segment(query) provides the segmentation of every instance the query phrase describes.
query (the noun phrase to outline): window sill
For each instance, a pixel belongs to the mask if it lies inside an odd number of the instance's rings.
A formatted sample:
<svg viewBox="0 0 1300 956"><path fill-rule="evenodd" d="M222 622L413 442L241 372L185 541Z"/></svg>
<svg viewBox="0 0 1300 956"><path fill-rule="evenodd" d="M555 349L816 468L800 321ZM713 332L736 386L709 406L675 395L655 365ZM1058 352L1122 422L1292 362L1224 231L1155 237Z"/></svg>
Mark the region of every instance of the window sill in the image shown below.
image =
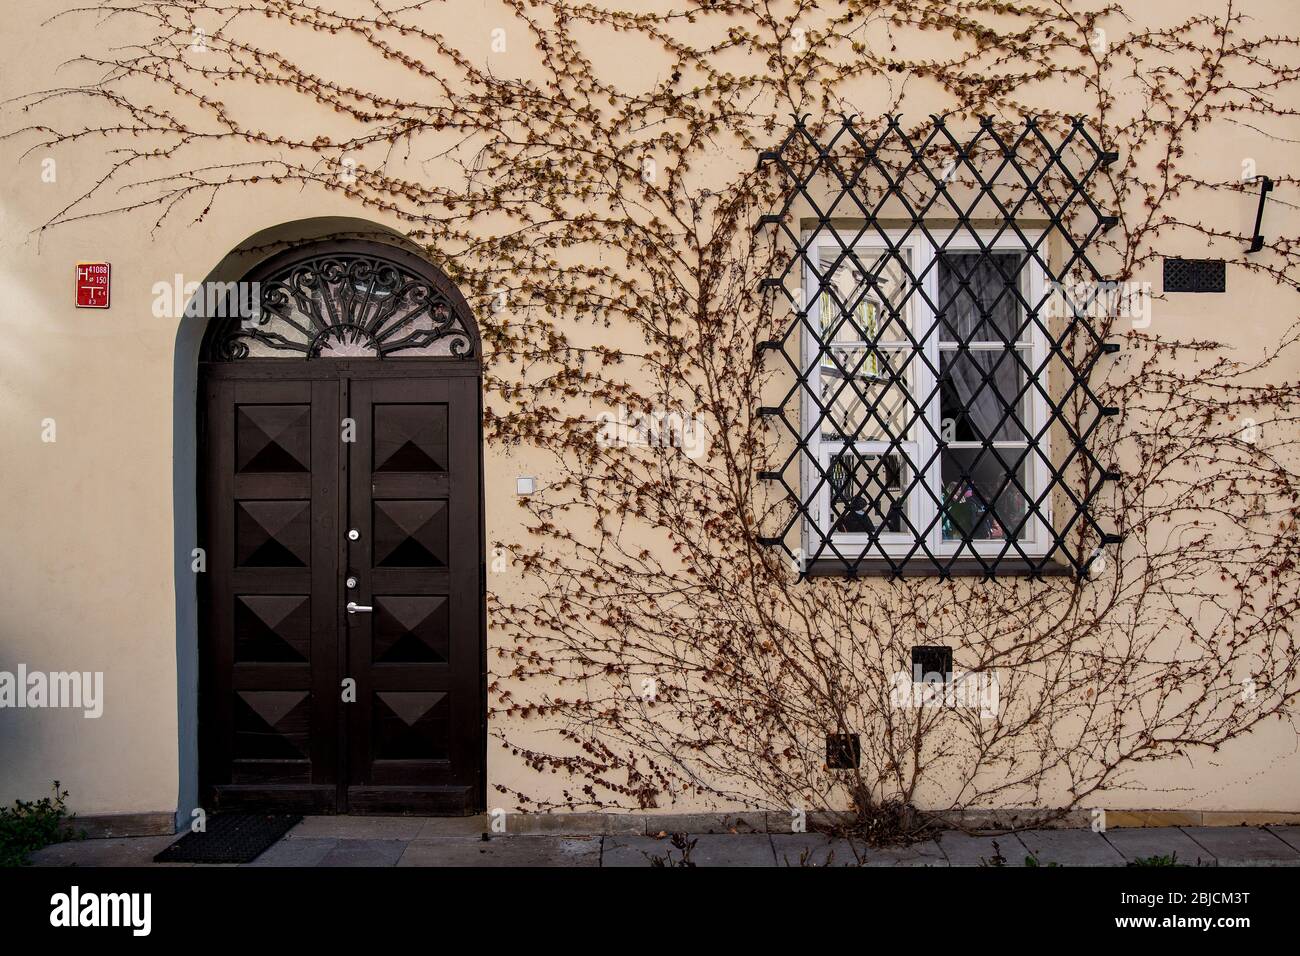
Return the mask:
<svg viewBox="0 0 1300 956"><path fill-rule="evenodd" d="M1040 565L1018 557L1001 559L990 569L975 558L961 558L938 565L932 560L923 556L915 556L895 564L880 558L862 560L856 567L848 566L841 559L822 557L808 564L806 571L806 577L842 577L846 578L877 577L906 577L1019 577L1025 578L1075 576L1074 569L1051 560Z"/></svg>

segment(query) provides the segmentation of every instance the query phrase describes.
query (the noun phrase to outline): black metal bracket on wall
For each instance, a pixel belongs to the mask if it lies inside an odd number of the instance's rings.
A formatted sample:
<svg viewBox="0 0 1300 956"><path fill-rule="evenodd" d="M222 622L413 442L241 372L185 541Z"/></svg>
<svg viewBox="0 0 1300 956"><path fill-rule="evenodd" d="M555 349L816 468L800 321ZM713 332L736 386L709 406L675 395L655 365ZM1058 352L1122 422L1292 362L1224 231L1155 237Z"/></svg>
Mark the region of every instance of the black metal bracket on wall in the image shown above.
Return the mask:
<svg viewBox="0 0 1300 956"><path fill-rule="evenodd" d="M941 116L911 134L892 116L870 129L848 116L818 135L799 117L778 148L759 153L758 166L781 178L782 207L759 218L754 231L773 227L793 250L777 273L761 279L760 290L785 296L794 318L779 337L764 336L754 352L782 358L792 383L780 400L755 410L792 451L758 471L759 479L780 484L787 508L773 507L759 544L784 550L801 572L904 575L1085 573L1104 547L1121 539L1098 524L1093 505L1106 483L1122 480L1119 471L1099 459L1093 447L1099 428L1119 410L1104 405L1088 384L1096 364L1119 350L1094 320L1098 290L1116 287L1088 259L1087 249L1119 220L1099 206L1089 187L1119 154L1103 149L1079 117L1052 139L1033 117L1007 131L985 117L972 137L959 141ZM996 460L1006 480L982 505L1003 536L994 542L968 520L956 521L953 493L924 481L950 451L934 413L952 373L944 369L972 352L949 321L955 299L969 286L969 275L954 280L959 292L944 300L930 276L950 250L989 268L1015 268L994 303L976 303L982 323L1006 296L1014 300L1021 330L979 348L997 356L990 370L973 361L976 393L985 388L1000 404L998 421L967 444L955 485L969 489L980 462ZM857 331L856 362L836 336L867 299L880 314L873 332ZM1020 392L1010 400L994 391L993 379L1004 361L1018 377ZM994 439L1005 428L1025 437L1016 462L1007 463ZM935 253L918 272L904 252L910 240L923 240ZM1027 296L1021 276L1037 268L1051 294L1035 300ZM910 302L925 306L936 322L929 328L913 327L904 316ZM1024 335L1043 343L1044 361L1033 367L1024 360ZM908 461L920 433L935 451L926 461ZM852 270L855 289L848 294L831 279L840 268ZM927 357L927 341L948 334L940 361ZM908 498L925 502L931 519L914 523ZM819 460L823 433L837 438L830 462ZM1046 482L1029 481L1026 461L1045 466ZM853 511L854 544L845 547L843 515ZM1024 539L1033 521L1047 540L1030 547ZM1004 494L1015 499L1017 514L996 514ZM1030 400L1044 409L1046 421L1026 421ZM823 494L830 494L830 527L822 527ZM927 394L918 394L913 382L934 382ZM885 292L884 269L891 270L892 292ZM930 547L942 524L942 547ZM1049 254L1048 239L1055 239L1059 256ZM1076 299L1072 287L1093 290ZM1054 320L1052 294L1061 308Z"/></svg>
<svg viewBox="0 0 1300 956"><path fill-rule="evenodd" d="M1267 176L1255 177L1261 181L1261 187L1253 236L1248 252L1253 253L1263 250L1264 245L1264 238L1262 234L1262 218L1268 194L1273 190L1274 184L1271 178Z"/></svg>

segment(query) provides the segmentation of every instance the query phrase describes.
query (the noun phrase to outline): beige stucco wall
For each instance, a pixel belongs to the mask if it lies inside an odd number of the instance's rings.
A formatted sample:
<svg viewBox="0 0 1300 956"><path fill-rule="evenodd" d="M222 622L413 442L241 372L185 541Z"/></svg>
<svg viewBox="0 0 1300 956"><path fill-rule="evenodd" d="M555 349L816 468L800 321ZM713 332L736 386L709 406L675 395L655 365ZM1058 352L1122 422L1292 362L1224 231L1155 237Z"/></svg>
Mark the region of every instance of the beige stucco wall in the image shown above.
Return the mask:
<svg viewBox="0 0 1300 956"><path fill-rule="evenodd" d="M224 197L197 224L181 214L155 229L151 212L92 219L40 233L41 224L104 172L103 144L96 138L57 152L57 183L42 182L42 152L19 159L18 141L3 143L7 173L0 185L0 449L0 669L104 671L107 705L97 721L69 711L0 710L0 801L40 796L56 778L72 792L71 805L79 814L176 810L185 742L178 720L178 653L173 500L173 423L177 401L187 415L193 397L175 394L177 322L152 316L153 283L179 275L202 280L230 252L255 233L308 218L366 216L339 194L285 188L248 191ZM1109 806L1300 811L1300 756L1293 728L1277 721L1222 750L1133 776L1130 788L1100 801ZM82 17L42 26L51 10L10 0L0 41L0 98L85 78L95 71L56 65L79 53L121 39L120 28ZM1245 355L1270 346L1296 314L1296 298L1268 281L1233 274L1229 297L1185 297L1155 304L1154 323L1186 337L1225 336ZM515 476L535 475L545 484L549 465L525 449L488 448L484 463L487 540L511 540L520 529ZM1234 141L1205 140L1184 161L1212 178L1234 178L1247 155L1266 173L1294 167L1294 146L1265 140L1239 128ZM528 771L497 746L488 747L489 807L499 804L492 785L555 794L563 782ZM109 260L113 268L111 310L73 308L73 269L78 260ZM462 39L488 35L497 20L487 8L461 6L449 32ZM1266 231L1296 234L1295 190L1282 187L1266 218ZM1226 198L1199 213L1244 230L1255 213L1251 202ZM622 64L630 85L652 75L646 57L619 57L618 40L598 50L599 57ZM1217 3L1132 3L1131 16L1149 20ZM1300 12L1263 0L1252 0L1261 13L1300 31ZM884 107L887 91L863 88L858 105L864 112ZM507 592L520 582L509 570L488 576L488 588ZM943 104L921 93L908 108L922 114ZM57 442L42 442L43 420L56 421ZM4 129L23 124L24 116L6 107ZM1194 244L1188 255L1235 254ZM503 635L489 623L489 659ZM230 158L216 145L211 161ZM670 809L705 808L698 802Z"/></svg>

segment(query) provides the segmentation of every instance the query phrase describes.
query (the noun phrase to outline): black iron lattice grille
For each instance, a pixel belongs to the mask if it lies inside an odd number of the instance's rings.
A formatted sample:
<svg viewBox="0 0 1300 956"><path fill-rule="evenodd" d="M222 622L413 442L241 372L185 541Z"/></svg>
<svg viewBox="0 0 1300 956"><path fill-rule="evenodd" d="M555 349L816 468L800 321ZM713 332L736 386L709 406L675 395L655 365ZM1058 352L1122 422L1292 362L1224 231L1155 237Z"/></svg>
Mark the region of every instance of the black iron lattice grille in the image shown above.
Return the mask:
<svg viewBox="0 0 1300 956"><path fill-rule="evenodd" d="M1092 185L1117 156L1102 149L1081 120L1075 119L1053 140L1033 118L1007 132L985 118L971 138L960 142L941 117L911 134L892 116L870 131L849 117L820 137L799 120L776 150L760 154L759 166L778 178L784 206L761 218L757 228L773 226L792 252L762 286L785 296L794 317L781 336L757 346L782 357L792 377L780 401L757 410L778 428L787 456L759 474L785 492L761 543L784 549L803 573L1026 573L1085 572L1102 547L1120 539L1100 526L1091 511L1104 483L1120 476L1099 461L1090 445L1107 417L1118 413L1098 400L1088 381L1099 359L1120 347L1103 339L1115 314L1115 286L1088 259L1088 248L1117 221L1098 207Z"/></svg>

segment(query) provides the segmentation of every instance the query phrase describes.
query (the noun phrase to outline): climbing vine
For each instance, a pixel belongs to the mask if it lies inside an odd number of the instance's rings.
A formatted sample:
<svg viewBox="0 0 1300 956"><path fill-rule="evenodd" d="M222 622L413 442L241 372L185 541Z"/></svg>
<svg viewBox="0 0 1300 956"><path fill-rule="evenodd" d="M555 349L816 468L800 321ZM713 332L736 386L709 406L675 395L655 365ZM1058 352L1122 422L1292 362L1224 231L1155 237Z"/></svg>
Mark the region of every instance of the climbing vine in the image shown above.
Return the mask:
<svg viewBox="0 0 1300 956"><path fill-rule="evenodd" d="M1118 161L1105 171L1096 199L1117 217L1096 258L1119 283L1150 278L1163 256L1208 245L1227 260L1233 287L1282 287L1293 311L1300 272L1291 200L1297 180L1285 172L1204 162L1231 142L1276 146L1296 114L1299 40L1276 29L1271 5L1224 0L1215 12L1151 22L1146 6L1078 0L704 0L627 8L570 0L502 0L486 13L428 0L400 4L293 0L118 0L64 14L130 31L134 45L86 51L77 63L93 80L34 92L10 104L24 115L9 135L31 158L61 149L103 150L103 175L51 214L46 229L107 215L150 216L157 232L202 221L218 202L252 202L264 189L295 188L335 193L424 248L474 302L485 345L485 441L537 461L544 488L521 502L520 524L497 517L489 527L489 728L506 757L558 782L552 790L500 776L497 796L526 809L633 809L704 803L781 811L850 808L863 827L900 807L1078 809L1134 782L1143 767L1216 749L1269 720L1290 720L1297 693L1297 368L1295 313L1269 317L1279 332L1262 355L1186 335L1159 311L1148 327L1103 314L1098 333L1122 344L1091 385L1118 413L1095 438L1123 474L1096 514L1124 537L1086 577L803 579L781 551L760 544L782 506L755 475L783 454L782 438L754 413L761 395L785 391L784 370L755 350L791 322L787 303L758 285L788 264L791 248L757 221L783 205L781 180L755 162L802 116L819 137L852 115L866 128L890 114L919 130L941 112L950 128L1013 127L1029 117L1058 136L1077 113ZM912 645L948 645L959 670L998 677L997 710L899 705L894 674L908 669ZM637 442L611 441L606 413L685 423ZM1276 183L1264 249L1246 255L1259 172ZM859 734L859 767L827 768L827 734Z"/></svg>

